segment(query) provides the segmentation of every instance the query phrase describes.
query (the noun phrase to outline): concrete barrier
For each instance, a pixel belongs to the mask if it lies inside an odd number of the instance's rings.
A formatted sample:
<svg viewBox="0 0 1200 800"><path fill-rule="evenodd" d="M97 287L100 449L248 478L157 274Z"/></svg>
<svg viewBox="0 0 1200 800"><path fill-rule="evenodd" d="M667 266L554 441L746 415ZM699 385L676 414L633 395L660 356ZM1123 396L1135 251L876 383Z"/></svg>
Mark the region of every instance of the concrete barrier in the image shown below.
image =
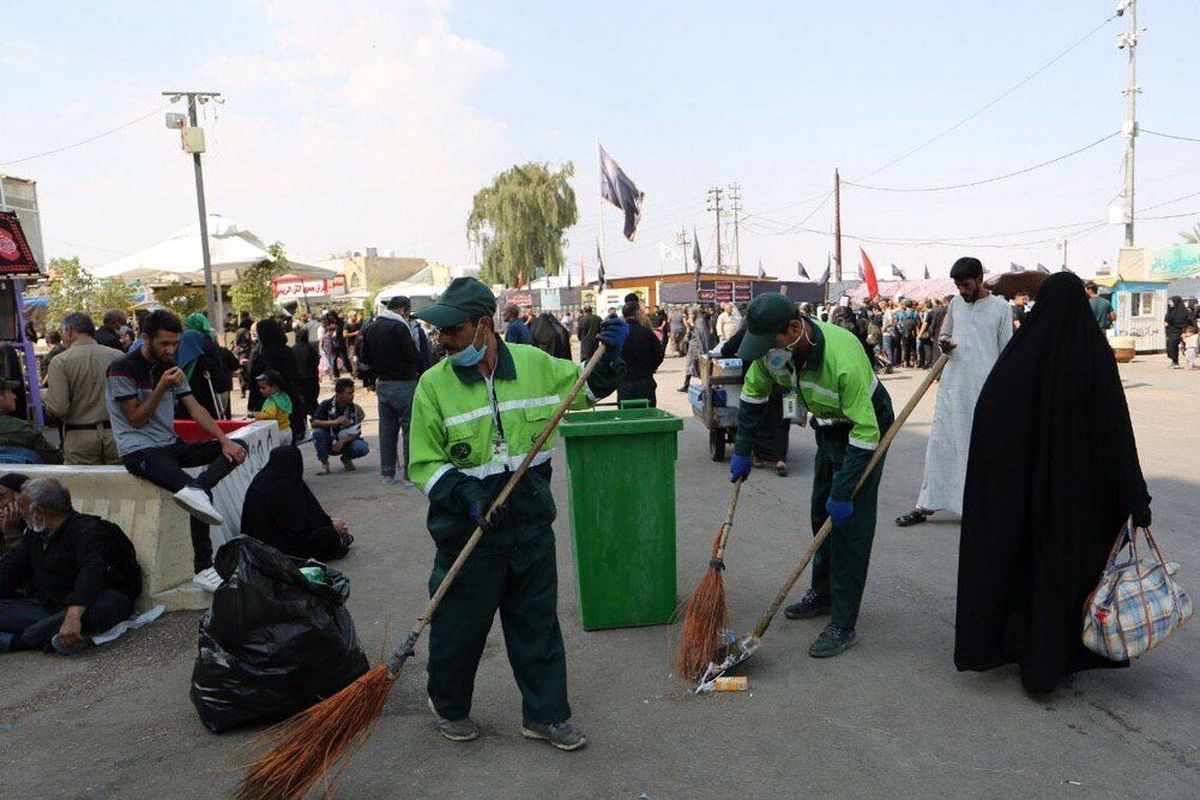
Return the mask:
<svg viewBox="0 0 1200 800"><path fill-rule="evenodd" d="M5 471L19 471L31 477L53 477L67 487L78 511L98 515L119 525L132 541L144 573L144 592L138 603L139 611L160 602L170 610L208 608L211 596L192 584L192 553L188 515L174 503L169 492L130 474L121 466L6 465ZM234 437L247 445L247 460L226 477L214 490L214 503L227 523L210 529L214 551L238 533L243 502L250 482L266 462L272 449L278 444L279 432L275 422L256 422L237 431ZM187 470L196 475L202 468Z"/></svg>

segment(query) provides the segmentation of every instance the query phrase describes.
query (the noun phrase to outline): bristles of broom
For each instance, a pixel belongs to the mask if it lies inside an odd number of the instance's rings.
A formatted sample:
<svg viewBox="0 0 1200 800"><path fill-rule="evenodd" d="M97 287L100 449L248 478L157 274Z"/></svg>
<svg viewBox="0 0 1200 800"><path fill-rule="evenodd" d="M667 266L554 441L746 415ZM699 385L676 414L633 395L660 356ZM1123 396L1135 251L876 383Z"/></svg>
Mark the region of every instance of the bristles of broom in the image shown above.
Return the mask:
<svg viewBox="0 0 1200 800"><path fill-rule="evenodd" d="M723 565L718 566L716 560L723 531L723 527L714 539L712 551L713 560L690 598L686 608L681 635L676 667L679 674L689 681L698 680L703 674L717 647L720 637L729 624L729 619L724 582L722 577Z"/></svg>
<svg viewBox="0 0 1200 800"><path fill-rule="evenodd" d="M344 763L323 795L329 798L335 791L340 774L369 735L382 712L395 681L386 664L371 669L339 692L264 733L254 744L272 748L250 764L246 775L233 793L234 800L301 800L337 761Z"/></svg>

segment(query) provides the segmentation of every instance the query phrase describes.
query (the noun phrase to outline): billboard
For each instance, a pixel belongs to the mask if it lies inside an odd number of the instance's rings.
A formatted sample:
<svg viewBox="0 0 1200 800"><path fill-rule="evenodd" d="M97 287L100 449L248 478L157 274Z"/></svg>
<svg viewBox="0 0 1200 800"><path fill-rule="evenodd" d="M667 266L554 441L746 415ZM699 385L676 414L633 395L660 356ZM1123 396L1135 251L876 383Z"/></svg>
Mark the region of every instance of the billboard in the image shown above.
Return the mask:
<svg viewBox="0 0 1200 800"><path fill-rule="evenodd" d="M37 261L25 236L21 222L16 213L11 211L0 211L0 275L19 275L38 274L39 270Z"/></svg>

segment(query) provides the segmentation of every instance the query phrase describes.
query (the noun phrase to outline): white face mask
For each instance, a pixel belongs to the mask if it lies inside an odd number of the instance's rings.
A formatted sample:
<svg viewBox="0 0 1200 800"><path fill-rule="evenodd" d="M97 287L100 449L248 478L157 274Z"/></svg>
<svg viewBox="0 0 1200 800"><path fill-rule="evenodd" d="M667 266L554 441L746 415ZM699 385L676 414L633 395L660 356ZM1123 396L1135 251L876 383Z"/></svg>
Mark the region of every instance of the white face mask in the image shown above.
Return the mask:
<svg viewBox="0 0 1200 800"><path fill-rule="evenodd" d="M804 335L803 331L797 338L784 347L776 347L769 349L764 357L764 364L770 373L777 375L788 374L790 371L789 366L793 358L793 348Z"/></svg>

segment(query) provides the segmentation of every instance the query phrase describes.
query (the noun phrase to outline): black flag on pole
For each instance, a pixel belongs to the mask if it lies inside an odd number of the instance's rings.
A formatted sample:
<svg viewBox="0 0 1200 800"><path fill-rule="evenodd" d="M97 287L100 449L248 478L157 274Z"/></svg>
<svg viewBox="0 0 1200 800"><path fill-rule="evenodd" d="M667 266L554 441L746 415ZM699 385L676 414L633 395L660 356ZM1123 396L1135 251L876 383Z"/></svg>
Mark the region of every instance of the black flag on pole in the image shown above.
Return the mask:
<svg viewBox="0 0 1200 800"><path fill-rule="evenodd" d="M831 256L827 254L827 266L817 282L822 285L828 284L831 274Z"/></svg>
<svg viewBox="0 0 1200 800"><path fill-rule="evenodd" d="M695 288L698 292L700 288L702 264L701 253L695 228L693 229L693 252L692 256L694 264L694 269L695 279L694 277Z"/></svg>
<svg viewBox="0 0 1200 800"><path fill-rule="evenodd" d="M602 257L599 241L597 239L598 279L598 292L604 292L606 283L604 263Z"/></svg>
<svg viewBox="0 0 1200 800"><path fill-rule="evenodd" d="M891 273L893 277L897 277L901 280L907 280L905 275L902 270L900 270L894 262L891 265Z"/></svg>
<svg viewBox="0 0 1200 800"><path fill-rule="evenodd" d="M766 277L766 274L762 264L761 260L759 260L758 267L758 278L762 279Z"/></svg>
<svg viewBox="0 0 1200 800"><path fill-rule="evenodd" d="M1050 270L1039 261L1037 264L1037 271L1041 273L1048 274L1050 273Z"/></svg>
<svg viewBox="0 0 1200 800"><path fill-rule="evenodd" d="M812 281L804 266L799 260L797 263L798 269L798 276L802 278L806 281Z"/></svg>
<svg viewBox="0 0 1200 800"><path fill-rule="evenodd" d="M924 268L924 278L925 280L929 280L931 276L930 275L929 269L927 263Z"/></svg>
<svg viewBox="0 0 1200 800"><path fill-rule="evenodd" d="M624 225L623 232L626 239L632 241L641 216L641 206L645 196L604 149L600 146L601 186L601 197L622 210L624 214Z"/></svg>
<svg viewBox="0 0 1200 800"><path fill-rule="evenodd" d="M1014 273L1018 273L1026 271L1025 267L1014 262L1010 262L1010 272Z"/></svg>

